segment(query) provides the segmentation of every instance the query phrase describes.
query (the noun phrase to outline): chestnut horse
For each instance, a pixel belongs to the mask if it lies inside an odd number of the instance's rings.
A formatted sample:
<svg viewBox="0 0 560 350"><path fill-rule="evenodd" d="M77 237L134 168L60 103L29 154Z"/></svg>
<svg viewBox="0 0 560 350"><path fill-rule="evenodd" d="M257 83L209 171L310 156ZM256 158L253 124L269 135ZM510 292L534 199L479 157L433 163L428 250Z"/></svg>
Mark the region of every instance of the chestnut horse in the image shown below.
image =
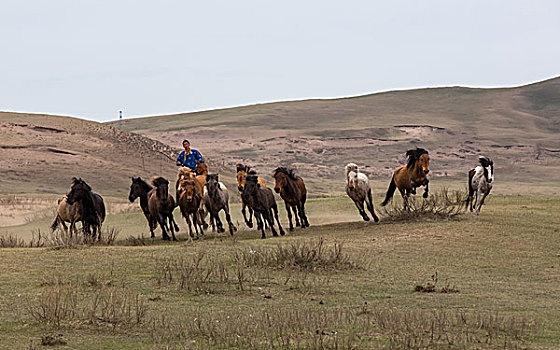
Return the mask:
<svg viewBox="0 0 560 350"><path fill-rule="evenodd" d="M369 221L370 219L364 209L364 201L366 204L367 208L371 214L375 222L379 222L379 219L375 212L374 207L371 186L370 188L368 177L363 173L358 171L358 167L355 163L350 163L345 166L346 172L346 193L354 202L360 213L364 221Z"/></svg>
<svg viewBox="0 0 560 350"><path fill-rule="evenodd" d="M198 184L196 178L184 178L179 181L179 186L181 189L181 194L179 200L179 207L183 217L185 218L189 231L190 238L194 238L192 227L192 222L193 220L195 229L198 239L199 231L198 227L204 236L204 227L202 218L202 214L200 211L200 207L203 202L203 197L199 195L197 188Z"/></svg>
<svg viewBox="0 0 560 350"><path fill-rule="evenodd" d="M301 220L301 228L309 227L309 223L305 211L305 206L307 191L303 179L294 173L293 169L288 169L284 167L278 167L274 172L273 176L275 180L275 185L274 189L277 194L278 192L284 201L290 225L289 230L292 231L294 230L291 211L292 210L295 216L296 226L300 226L300 220L298 220L298 215Z"/></svg>
<svg viewBox="0 0 560 350"><path fill-rule="evenodd" d="M246 181L247 174L254 175L258 174L253 170L252 171L251 166L245 165L238 163L236 166L238 189L240 194L242 205L242 213L246 224L249 228L253 227L252 219L253 215L253 210L247 200L251 201L251 197L248 199L244 199L243 193ZM263 177L257 177L257 180L260 186L264 188L266 187L266 183ZM246 207L248 207L249 215L249 219L247 219L246 212Z"/></svg>
<svg viewBox="0 0 560 350"><path fill-rule="evenodd" d="M101 227L106 215L104 202L101 196L93 192L90 186L80 178L74 178L72 180L71 189L66 198L66 202L70 205L81 202L82 206L82 229L84 234L91 235L93 241L97 235L99 241L101 238Z"/></svg>
<svg viewBox="0 0 560 350"><path fill-rule="evenodd" d="M176 202L178 205L180 198L181 194L183 190L180 184L182 180L191 180L195 181L195 188L197 195L202 199L204 195L204 188L206 184L206 179L207 171L206 166L204 162L197 163L197 169L203 174L197 175L197 172L193 172L189 167L183 167L179 168L178 175L176 182ZM204 220L205 215L204 210L203 201L200 201L200 206L199 210L202 221L204 228L208 226Z"/></svg>
<svg viewBox="0 0 560 350"><path fill-rule="evenodd" d="M391 182L387 191L385 199L381 205L386 206L393 196L394 192L398 188L404 201L404 207L408 209L408 200L411 194L416 194L416 188L420 186L426 186L422 197L427 198L429 189L427 175L429 172L429 153L424 149L418 148L413 150L409 150L405 153L408 158L407 165L400 166L394 173Z"/></svg>
<svg viewBox="0 0 560 350"><path fill-rule="evenodd" d="M151 183L156 188L154 188L148 192L147 196L149 213L159 224L162 231L162 236L163 240L171 240L167 232L170 231L172 236L173 241L177 241L174 231L174 226L173 211L176 206L173 196L168 193L168 189L169 181L160 176L152 177ZM152 231L152 233L152 239L154 236Z"/></svg>

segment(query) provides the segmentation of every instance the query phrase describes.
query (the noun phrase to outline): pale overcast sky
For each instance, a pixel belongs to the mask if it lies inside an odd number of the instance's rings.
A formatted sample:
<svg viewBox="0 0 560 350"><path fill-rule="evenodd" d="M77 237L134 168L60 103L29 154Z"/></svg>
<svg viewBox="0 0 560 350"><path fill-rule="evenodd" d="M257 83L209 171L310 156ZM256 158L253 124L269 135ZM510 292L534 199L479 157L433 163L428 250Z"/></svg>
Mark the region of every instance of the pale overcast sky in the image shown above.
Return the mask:
<svg viewBox="0 0 560 350"><path fill-rule="evenodd" d="M338 97L417 87L462 85L487 87L520 85L560 75L560 1L470 0L412 1L262 1L162 1L0 0L0 110L68 115L100 121L115 120L122 108L125 117L166 114L283 100Z"/></svg>

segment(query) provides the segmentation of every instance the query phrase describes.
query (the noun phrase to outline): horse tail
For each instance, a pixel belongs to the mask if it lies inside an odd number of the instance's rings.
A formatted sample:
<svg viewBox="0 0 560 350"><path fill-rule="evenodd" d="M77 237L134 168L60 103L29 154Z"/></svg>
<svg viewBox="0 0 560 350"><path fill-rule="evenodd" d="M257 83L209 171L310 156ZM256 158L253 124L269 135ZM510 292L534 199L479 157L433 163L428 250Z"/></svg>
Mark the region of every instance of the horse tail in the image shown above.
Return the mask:
<svg viewBox="0 0 560 350"><path fill-rule="evenodd" d="M396 189L396 185L394 177L394 174L393 176L388 189L386 193L386 196L384 200L381 205L384 206L386 206L392 197Z"/></svg>
<svg viewBox="0 0 560 350"><path fill-rule="evenodd" d="M57 214L53 222L50 227L52 231L55 231L57 228L59 224L60 218L61 217Z"/></svg>

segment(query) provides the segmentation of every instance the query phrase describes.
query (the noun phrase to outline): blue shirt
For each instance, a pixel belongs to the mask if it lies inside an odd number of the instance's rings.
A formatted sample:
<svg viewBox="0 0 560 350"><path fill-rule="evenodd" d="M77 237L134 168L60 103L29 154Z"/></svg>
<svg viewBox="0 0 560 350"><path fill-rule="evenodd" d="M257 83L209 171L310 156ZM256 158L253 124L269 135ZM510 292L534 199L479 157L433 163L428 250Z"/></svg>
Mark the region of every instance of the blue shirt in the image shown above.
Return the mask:
<svg viewBox="0 0 560 350"><path fill-rule="evenodd" d="M196 168L197 162L203 162L203 158L199 151L195 149L191 149L189 153L187 155L185 151L183 151L178 155L177 161L183 166L188 167L194 170Z"/></svg>

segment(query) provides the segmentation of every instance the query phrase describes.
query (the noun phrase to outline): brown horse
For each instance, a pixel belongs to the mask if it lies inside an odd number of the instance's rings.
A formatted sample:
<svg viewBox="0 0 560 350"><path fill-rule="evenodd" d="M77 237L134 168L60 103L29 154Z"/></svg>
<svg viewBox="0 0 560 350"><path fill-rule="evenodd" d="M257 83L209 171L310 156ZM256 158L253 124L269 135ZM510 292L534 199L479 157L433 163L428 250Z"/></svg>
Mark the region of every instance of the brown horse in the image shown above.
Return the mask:
<svg viewBox="0 0 560 350"><path fill-rule="evenodd" d="M64 198L58 200L57 213L56 217L50 227L52 231L56 230L59 224L63 227L64 231L68 232L71 238L76 231L77 233L75 224L82 220L82 216L83 208L81 202L76 202L72 205L68 204L66 200L66 196L62 197ZM65 222L70 223L69 232L67 227Z"/></svg>
<svg viewBox="0 0 560 350"><path fill-rule="evenodd" d="M243 196L243 193L246 181L246 177L248 174L252 175L256 175L256 173L253 169L252 171L250 166L238 163L236 166L238 189L242 203L242 213L246 224L249 228L253 227L252 219L253 215L253 211L250 205L247 200L251 201L251 196L247 199ZM266 181L261 177L257 177L257 181L261 187L266 188ZM246 212L246 207L248 207L249 215L249 219L247 219Z"/></svg>
<svg viewBox="0 0 560 350"><path fill-rule="evenodd" d="M278 233L274 227L274 218L275 218L279 228L280 235L284 235L285 233L280 223L278 215L278 209L272 190L268 188L260 186L256 175L249 174L246 178L246 182L243 193L243 196L250 204L255 214L255 218L257 222L257 227L262 233L262 239L266 238L264 223L267 222L274 237L278 237Z"/></svg>
<svg viewBox="0 0 560 350"><path fill-rule="evenodd" d="M395 171L383 202L381 205L384 206L388 204L394 193L396 188L398 188L404 201L404 207L408 209L408 200L411 194L416 194L416 187L425 186L423 197L427 199L429 189L427 175L429 172L429 153L424 149L418 148L413 150L408 150L406 154L408 161L406 166L402 166Z"/></svg>
<svg viewBox="0 0 560 350"><path fill-rule="evenodd" d="M82 179L73 177L70 191L66 198L66 202L70 205L80 202L82 206L82 230L84 234L91 235L93 240L95 240L96 236L101 240L101 227L106 215L105 207L103 199L101 196L93 192L91 187Z"/></svg>
<svg viewBox="0 0 560 350"><path fill-rule="evenodd" d="M206 184L206 179L207 171L206 166L204 162L198 162L197 167L201 172L200 176L187 167L183 167L179 168L178 175L176 183L176 202L178 205L180 198L181 194L183 190L180 184L182 180L191 180L195 181L195 189L197 194L200 198L204 198L204 188ZM201 201L199 210L202 221L204 228L208 227L204 219L205 215L203 201Z"/></svg>
<svg viewBox="0 0 560 350"><path fill-rule="evenodd" d="M181 189L181 194L179 200L179 207L183 217L185 218L189 231L190 238L194 238L192 227L193 222L198 239L199 233L199 226L202 235L204 235L204 226L202 218L202 214L200 211L200 207L203 202L203 197L198 194L197 187L197 182L196 178L185 178L180 181L179 185Z"/></svg>
<svg viewBox="0 0 560 350"><path fill-rule="evenodd" d="M301 220L301 228L305 228L309 226L309 222L305 213L305 206L307 191L303 179L294 173L293 169L288 169L284 167L278 167L274 172L273 176L276 182L274 188L275 192L280 194L285 203L285 207L287 212L290 227L289 228L290 232L294 230L291 211L292 210L295 216L296 226L300 226L300 218Z"/></svg>
<svg viewBox="0 0 560 350"><path fill-rule="evenodd" d="M177 241L174 231L174 226L173 211L176 206L174 198L168 192L168 187L169 181L162 177L157 176L152 179L151 183L156 188L154 188L148 192L148 207L149 213L159 224L162 231L162 238L165 240L171 240L167 232L170 231L174 241ZM153 237L153 231L152 233L152 239Z"/></svg>

